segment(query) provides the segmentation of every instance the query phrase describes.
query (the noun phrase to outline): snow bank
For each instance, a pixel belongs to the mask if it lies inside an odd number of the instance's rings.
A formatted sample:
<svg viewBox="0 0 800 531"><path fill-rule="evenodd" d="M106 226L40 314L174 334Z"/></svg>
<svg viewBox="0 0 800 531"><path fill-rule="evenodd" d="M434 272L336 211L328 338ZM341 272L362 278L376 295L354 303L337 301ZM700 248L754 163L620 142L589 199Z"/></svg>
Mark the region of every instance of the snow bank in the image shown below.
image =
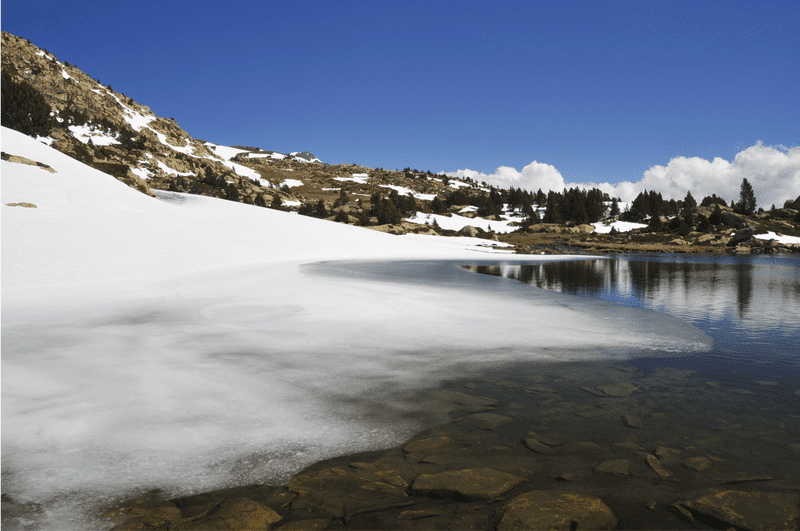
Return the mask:
<svg viewBox="0 0 800 531"><path fill-rule="evenodd" d="M643 332L647 312L613 320L611 313L565 304L561 296L528 289L525 297L512 296L511 282L487 277L479 281L488 289L470 290L459 284L469 273L447 266L457 280L395 281L385 266L386 279L332 274L306 264L340 260L488 259L490 254L449 247L433 237L399 237L289 213L200 196L159 191L162 200L151 198L26 136L2 128L3 151L51 165L54 175L38 167L2 161L2 343L3 491L19 501L44 503L45 528L97 527L83 518L80 508L141 489L163 488L170 496L236 484L280 481L312 462L332 455L393 445L429 423L445 420L420 413L409 398L418 390L477 366L523 359L551 359L562 348L586 357L619 345L639 348L694 347L698 341L666 329L662 318ZM11 202L33 202L38 208L7 207Z"/></svg>
<svg viewBox="0 0 800 531"><path fill-rule="evenodd" d="M379 185L379 187L388 188L397 191L399 195L411 195L417 199L432 201L436 196L436 194L427 194L415 192L409 188L395 185Z"/></svg>
<svg viewBox="0 0 800 531"><path fill-rule="evenodd" d="M753 237L764 240L774 240L780 244L800 244L800 237L790 236L784 235L780 235L773 232L768 232L765 234L758 234Z"/></svg>
<svg viewBox="0 0 800 531"><path fill-rule="evenodd" d="M407 221L420 224L434 224L434 219L440 227L447 230L453 230L457 231L466 226L471 226L482 229L486 231L493 231L497 233L504 233L513 232L517 227L509 225L511 221L505 220L489 220L479 217L471 218L454 214L448 216L436 214L418 212L413 216L406 219Z"/></svg>
<svg viewBox="0 0 800 531"><path fill-rule="evenodd" d="M335 177L334 180L341 181L347 181L354 182L362 184L366 184L369 178L367 174L354 174L350 177Z"/></svg>
<svg viewBox="0 0 800 531"><path fill-rule="evenodd" d="M612 228L616 230L616 232L629 232L635 229L647 227L646 224L631 222L619 221L615 221L610 223L600 222L593 224L596 233L603 234L611 233Z"/></svg>
<svg viewBox="0 0 800 531"><path fill-rule="evenodd" d="M286 179L282 182L281 182L279 186L281 186L294 187L303 186L303 181L296 179Z"/></svg>

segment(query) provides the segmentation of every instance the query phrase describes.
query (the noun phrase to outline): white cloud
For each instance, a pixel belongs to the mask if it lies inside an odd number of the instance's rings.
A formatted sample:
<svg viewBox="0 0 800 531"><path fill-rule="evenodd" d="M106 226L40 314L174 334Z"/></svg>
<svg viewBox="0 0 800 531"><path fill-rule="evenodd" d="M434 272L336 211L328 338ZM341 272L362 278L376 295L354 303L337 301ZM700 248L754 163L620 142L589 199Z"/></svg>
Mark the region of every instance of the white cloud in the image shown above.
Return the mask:
<svg viewBox="0 0 800 531"><path fill-rule="evenodd" d="M520 172L510 167L500 167L492 176L469 170L460 170L447 175L459 177L469 177L493 185L506 188L513 186L535 191L540 188L546 192L550 190L562 191L566 187L597 188L614 196L619 196L624 201L631 201L643 190L656 190L666 198L682 199L690 191L697 201L714 193L727 201L738 199L742 180L747 177L755 192L758 206L768 208L773 204L780 208L787 199L793 199L800 195L800 147L765 146L760 142L736 154L732 163L718 157L711 161L698 157L678 157L671 159L666 166L656 165L644 172L642 179L636 182L625 181L618 183L566 183L560 173L554 166L534 161Z"/></svg>
<svg viewBox="0 0 800 531"><path fill-rule="evenodd" d="M636 187L656 190L669 197L681 198L690 190L697 200L714 193L728 200L738 199L742 180L746 177L753 187L759 206L767 208L771 205L782 206L785 200L796 197L800 192L800 147L787 148L782 146L775 147L765 146L761 142L737 153L732 163L718 157L711 161L696 157L675 157L665 166L656 165L646 171Z"/></svg>
<svg viewBox="0 0 800 531"><path fill-rule="evenodd" d="M497 169L494 174L489 175L468 169L447 173L448 176L461 178L468 177L474 180L503 188L521 188L535 192L540 188L545 192L552 190L561 191L566 187L563 177L555 167L549 164L534 161L523 168L521 172L512 167L502 166Z"/></svg>

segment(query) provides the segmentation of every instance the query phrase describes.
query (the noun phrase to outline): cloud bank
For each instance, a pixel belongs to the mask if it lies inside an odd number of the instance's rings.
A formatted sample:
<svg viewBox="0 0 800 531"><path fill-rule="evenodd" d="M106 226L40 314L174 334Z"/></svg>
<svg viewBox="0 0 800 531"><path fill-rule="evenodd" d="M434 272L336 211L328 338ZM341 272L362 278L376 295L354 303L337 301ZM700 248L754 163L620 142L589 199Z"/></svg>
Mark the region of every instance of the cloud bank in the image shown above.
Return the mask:
<svg viewBox="0 0 800 531"><path fill-rule="evenodd" d="M614 196L619 196L624 201L631 201L643 190L656 190L666 198L682 199L690 191L697 200L713 193L727 200L738 199L742 180L746 177L753 187L759 207L768 208L773 204L780 208L787 199L793 199L800 195L800 147L766 146L760 142L736 154L732 163L718 157L711 161L697 157L678 157L671 159L666 166L656 165L644 172L642 179L636 182L623 181L618 183L568 183L554 166L534 161L520 171L503 165L490 175L467 169L448 173L452 177L468 177L477 181L505 188L512 187L535 191L541 188L545 192L552 190L561 191L567 188L597 188Z"/></svg>

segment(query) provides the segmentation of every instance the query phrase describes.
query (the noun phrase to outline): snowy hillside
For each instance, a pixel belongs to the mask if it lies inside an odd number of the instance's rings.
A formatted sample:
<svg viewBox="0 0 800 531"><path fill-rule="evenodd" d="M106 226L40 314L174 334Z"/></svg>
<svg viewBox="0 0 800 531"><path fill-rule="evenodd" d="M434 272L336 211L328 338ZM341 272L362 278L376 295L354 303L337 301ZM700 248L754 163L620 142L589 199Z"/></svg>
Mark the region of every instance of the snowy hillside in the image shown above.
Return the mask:
<svg viewBox="0 0 800 531"><path fill-rule="evenodd" d="M447 377L488 364L593 355L605 348L635 347L677 349L703 347L706 340L688 326L664 316L523 288L511 281L473 275L454 266L448 278L421 278L419 282L392 281L392 265L381 266L382 280L366 274L339 275L306 264L322 261L456 259L465 264L494 257L531 261L531 257L489 254L484 247L464 248L483 239L399 236L214 198L167 192L151 198L23 134L2 128L2 151L52 168L2 160L2 342L3 492L18 500L45 504L40 523L55 529L94 526L83 519L90 507L137 489L162 488L173 494L244 483L281 481L312 461L337 454L393 445L439 417L416 410L413 394Z"/></svg>

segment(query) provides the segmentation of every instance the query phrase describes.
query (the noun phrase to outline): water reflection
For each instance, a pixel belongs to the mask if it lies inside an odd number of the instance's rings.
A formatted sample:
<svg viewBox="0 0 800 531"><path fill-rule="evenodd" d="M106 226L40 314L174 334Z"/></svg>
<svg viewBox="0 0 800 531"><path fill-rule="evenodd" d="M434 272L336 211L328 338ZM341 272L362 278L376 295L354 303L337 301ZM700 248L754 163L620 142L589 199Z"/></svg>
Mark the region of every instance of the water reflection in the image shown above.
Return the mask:
<svg viewBox="0 0 800 531"><path fill-rule="evenodd" d="M539 288L575 295L596 297L632 306L640 306L676 315L691 322L713 336L718 350L745 352L761 356L781 353L795 359L800 356L800 259L793 257L694 256L690 255L660 256L639 256L528 265L507 264L465 266L470 271L514 279Z"/></svg>

